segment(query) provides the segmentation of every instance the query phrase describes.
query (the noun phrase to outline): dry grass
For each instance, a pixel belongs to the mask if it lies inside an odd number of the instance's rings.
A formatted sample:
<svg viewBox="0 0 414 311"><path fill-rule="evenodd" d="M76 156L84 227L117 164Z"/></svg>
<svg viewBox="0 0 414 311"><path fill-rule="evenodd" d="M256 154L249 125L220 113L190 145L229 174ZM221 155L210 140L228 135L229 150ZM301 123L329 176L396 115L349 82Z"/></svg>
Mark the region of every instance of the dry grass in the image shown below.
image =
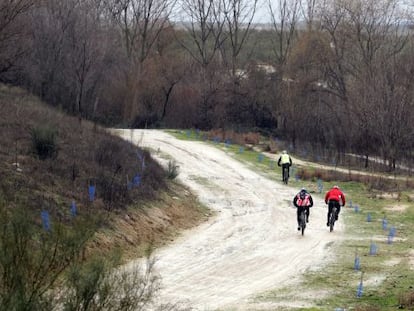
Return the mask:
<svg viewBox="0 0 414 311"><path fill-rule="evenodd" d="M358 306L353 310L358 311L380 311L382 310L378 307L372 306Z"/></svg>
<svg viewBox="0 0 414 311"><path fill-rule="evenodd" d="M218 139L221 141L219 142L224 142L228 140L233 144L243 145L247 144L252 145L258 145L260 141L260 134L258 133L252 132L242 133L238 133L231 130L217 129L216 129L209 131L207 134L207 138L210 140L214 139Z"/></svg>
<svg viewBox="0 0 414 311"><path fill-rule="evenodd" d="M49 198L50 204L56 207L61 203L58 198L70 198L83 205L88 204L88 187L91 183L96 186L97 197L103 200L103 207L107 209L119 209L133 202L138 202L143 199L154 198L157 191L166 188L163 169L153 160L147 152L129 144L117 137L111 136L103 129L89 122L81 121L50 109L41 103L37 99L26 94L22 95L18 92L3 89L0 93L0 103L2 112L0 116L0 123L2 128L0 140L2 146L0 156L2 177L2 189L9 198L16 189L16 183L25 188L28 204L36 204L45 197ZM40 160L32 150L30 133L32 129L45 125L57 131L57 143L58 153L55 159ZM142 184L131 191L127 189L128 183L136 174L140 174L142 178ZM142 168L142 161L137 155L145 158L145 169ZM14 163L18 163L19 170L15 169Z"/></svg>
<svg viewBox="0 0 414 311"><path fill-rule="evenodd" d="M414 291L412 290L402 295L399 299L399 304L401 309L404 308L408 310L414 310Z"/></svg>
<svg viewBox="0 0 414 311"><path fill-rule="evenodd" d="M116 246L123 250L125 260L132 259L139 257L144 256L148 247L156 248L167 244L174 240L180 233L183 230L191 228L203 221L208 219L210 213L200 208L196 197L192 194L184 186L177 184L172 184L168 191L163 193L158 199L148 202L139 209L130 208L125 211L112 214L110 222L111 226L99 232L96 236L94 243L91 244L89 250L94 253L108 250Z"/></svg>
<svg viewBox="0 0 414 311"><path fill-rule="evenodd" d="M50 214L53 221L59 220L64 222L70 220L70 205L73 199L77 204L79 214L90 213L105 215L106 221L100 225L104 233L100 233L102 240L95 240L97 246L104 244L109 250L113 245L136 246L140 244L159 243L174 230L194 225L195 219L200 219L202 213L197 207L197 201L193 198L178 194L177 186L171 189L171 182L166 181L166 173L160 165L152 159L148 152L130 144L118 137L109 135L106 130L92 123L68 116L45 105L36 98L25 92L0 85L0 176L0 199L6 202L8 206L23 206L34 215L34 220L40 224L40 211L46 209ZM57 157L40 160L32 150L31 130L39 126L47 126L57 131ZM168 226L157 225L151 217L147 217L148 206L157 205L169 217ZM89 202L88 189L90 184L96 185L96 198L94 202ZM141 175L141 185L131 188L131 182L136 173ZM121 224L129 216L128 226ZM172 195L179 199L173 201ZM165 196L161 202L160 195ZM153 223L155 228L149 229ZM127 233L121 233L128 228Z"/></svg>
<svg viewBox="0 0 414 311"><path fill-rule="evenodd" d="M384 177L380 177L372 175L355 174L349 173L344 173L340 171L332 170L312 169L302 168L297 171L298 177L304 180L315 180L320 179L328 182L332 181L347 182L351 181L358 182L368 185L370 189L375 190L380 190L386 192L401 191L405 189L412 189L414 186L414 182L410 180L400 181L396 180L392 180L388 178Z"/></svg>

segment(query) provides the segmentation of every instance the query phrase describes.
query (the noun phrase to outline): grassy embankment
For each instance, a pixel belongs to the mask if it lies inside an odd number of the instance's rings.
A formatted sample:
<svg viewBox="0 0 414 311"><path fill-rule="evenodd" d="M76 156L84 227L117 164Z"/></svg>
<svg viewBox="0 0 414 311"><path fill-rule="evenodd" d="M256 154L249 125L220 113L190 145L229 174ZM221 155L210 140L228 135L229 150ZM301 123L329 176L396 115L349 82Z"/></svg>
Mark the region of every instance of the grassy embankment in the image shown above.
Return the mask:
<svg viewBox="0 0 414 311"><path fill-rule="evenodd" d="M130 258L144 255L144 249L150 244L156 246L164 244L174 238L183 229L191 227L200 222L208 213L191 193L181 185L167 178L167 172L154 161L149 152L110 134L104 129L95 124L69 116L44 104L37 98L22 90L0 85L0 122L1 126L0 139L0 200L6 209L24 208L40 229L42 225L41 211L48 211L51 226L59 222L70 227L72 218L70 208L73 200L76 204L78 217L93 215L97 222L97 230L87 248L91 252L110 252L116 248L122 249L126 258ZM53 147L50 155L34 146L36 139L41 148L47 145L33 135L47 135ZM95 186L96 194L93 201L89 200L88 189L90 185ZM140 185L131 185L133 177L140 174Z"/></svg>
<svg viewBox="0 0 414 311"><path fill-rule="evenodd" d="M149 152L122 139L95 124L66 115L60 111L45 105L36 98L21 90L0 85L0 310L131 310L144 309L154 298L162 283L154 268L154 259L151 255L152 250L173 240L182 230L196 225L208 216L208 212L186 188L170 178L171 174L154 161ZM130 258L146 257L146 270L140 269L136 263L134 269L117 269Z"/></svg>
<svg viewBox="0 0 414 311"><path fill-rule="evenodd" d="M299 188L304 186L316 195L322 195L332 185L339 184L348 198L348 203L343 213L346 229L342 242L334 246L336 259L321 270L306 272L300 288L286 288L276 291L265 292L257 297L257 302L269 302L286 301L286 297L291 297L292 301L302 299L314 307L304 308L300 310L330 310L337 308L360 310L394 310L398 308L410 310L414 310L414 232L412 228L414 221L414 205L413 178L406 176L395 178L388 174L375 172L383 177L372 176L372 172L361 172L364 174L355 174L339 167L328 167L324 169L307 161L305 165L296 165L289 186ZM280 183L280 170L275 162L275 154L270 153L265 142L263 151L250 145L227 144L214 140L214 134L198 133L191 131L170 131L170 133L181 139L194 140L204 140L226 152L237 159L246 163ZM357 298L357 290L362 277L363 295ZM389 234L395 230L395 237ZM359 267L354 263L359 260Z"/></svg>

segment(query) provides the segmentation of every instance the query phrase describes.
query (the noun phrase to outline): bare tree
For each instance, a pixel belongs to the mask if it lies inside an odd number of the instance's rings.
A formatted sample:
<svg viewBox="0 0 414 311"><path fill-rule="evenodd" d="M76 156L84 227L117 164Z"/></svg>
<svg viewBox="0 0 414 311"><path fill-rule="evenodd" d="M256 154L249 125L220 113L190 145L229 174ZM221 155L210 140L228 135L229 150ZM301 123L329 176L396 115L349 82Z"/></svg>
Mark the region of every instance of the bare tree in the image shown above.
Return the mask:
<svg viewBox="0 0 414 311"><path fill-rule="evenodd" d="M361 94L362 98L367 99L364 104L368 106L371 117L362 123L366 129L366 123L371 130L367 132L368 137L374 137L379 134L374 142L380 141L382 155L392 162L395 168L395 159L400 156L398 152L401 143L400 138L405 137L403 128L400 126L404 123L397 121L389 115L398 116L401 112L406 113L406 102L402 98L400 92L400 83L397 71L400 55L407 42L407 36L402 32L399 25L401 17L397 10L398 2L393 0L383 1L357 1L347 4L346 8L352 27L351 37L356 43L353 49L353 58L350 58L351 72L357 82L364 87ZM360 100L352 103L353 111L363 110ZM383 120L382 127L378 129L378 120ZM367 141L368 146L373 144Z"/></svg>
<svg viewBox="0 0 414 311"><path fill-rule="evenodd" d="M33 8L35 1L33 0L9 0L7 1L0 1L0 80L5 78L3 74L12 69L20 58L24 55L28 48L24 41L27 41L28 29L27 19L22 18Z"/></svg>
<svg viewBox="0 0 414 311"><path fill-rule="evenodd" d="M185 25L185 30L183 38L178 38L180 43L200 68L199 72L194 72L194 78L197 83L191 84L198 90L194 93L201 95L197 98L198 104L197 106L199 118L197 126L204 128L209 128L209 123L207 116L211 114L214 109L213 99L215 91L217 93L217 80L220 80L216 64L218 59L217 54L223 42L223 31L224 19L218 18L221 8L221 4L220 0L182 0L182 7L183 14L182 19L188 21Z"/></svg>
<svg viewBox="0 0 414 311"><path fill-rule="evenodd" d="M306 1L301 1L302 14L306 22L308 32L314 30L314 24L317 13L317 8L319 3L318 0L304 0Z"/></svg>
<svg viewBox="0 0 414 311"><path fill-rule="evenodd" d="M73 111L80 116L85 115L89 112L83 106L86 93L92 93L97 81L100 77L100 73L102 70L102 62L107 48L106 37L99 23L99 19L102 14L102 7L91 1L85 1L78 4L74 18L74 24L69 33L68 44L71 52L68 56L69 72L73 80L76 92L76 98ZM95 95L89 102L94 104L94 108L89 106L90 110L95 110L98 103L98 99Z"/></svg>
<svg viewBox="0 0 414 311"><path fill-rule="evenodd" d="M140 65L145 61L160 34L168 24L170 14L176 3L176 0L106 0L106 6L116 24L122 31L126 52L129 58Z"/></svg>
<svg viewBox="0 0 414 311"><path fill-rule="evenodd" d="M34 10L31 17L32 31L32 56L26 66L26 73L32 84L32 89L39 93L42 99L54 105L59 105L65 109L82 117L86 117L91 114L98 104L97 88L102 80L102 73L107 66L103 65L104 57L108 50L108 41L112 40L110 34L102 25L102 7L99 1L91 0L86 1L72 0L65 1L55 0L46 0Z"/></svg>
<svg viewBox="0 0 414 311"><path fill-rule="evenodd" d="M28 11L33 5L35 1L33 0L13 0L9 1L2 1L0 4L0 32L1 36L0 39L3 40L7 37L7 33L5 33L8 27L13 24L14 21L22 14Z"/></svg>
<svg viewBox="0 0 414 311"><path fill-rule="evenodd" d="M245 0L221 0L221 5L216 14L216 18L219 20L223 20L224 24L224 31L226 34L226 42L220 45L223 61L230 66L232 77L236 77L238 66L239 68L239 55L250 32L252 26L252 22L256 12L258 0L249 1Z"/></svg>
<svg viewBox="0 0 414 311"><path fill-rule="evenodd" d="M26 74L29 78L32 84L32 88L40 95L43 100L53 105L62 105L67 110L71 110L74 100L68 105L70 95L71 85L71 77L68 76L66 55L69 55L68 48L69 48L68 39L72 30L75 26L77 2L75 1L46 0L31 13L32 37L32 57L26 67Z"/></svg>
<svg viewBox="0 0 414 311"><path fill-rule="evenodd" d="M272 25L276 35L274 42L274 50L276 58L276 63L279 67L283 67L285 65L294 40L297 34L297 24L299 16L299 7L300 3L299 0L290 1L286 0L279 0L276 8L272 0L269 0L269 10L272 22Z"/></svg>
<svg viewBox="0 0 414 311"><path fill-rule="evenodd" d="M392 107L396 109L403 110L400 93L401 87L396 71L400 66L400 58L407 43L407 34L400 28L401 16L397 9L398 1L392 0L372 1L353 0L355 1L336 1L325 6L321 12L322 28L328 36L333 56L323 65L324 76L328 87L323 91L333 95L338 99L341 106L334 107L335 111L343 111L345 114L343 126L353 131L344 131L342 135L349 141L356 139L366 152L366 158L368 158L368 153L374 150L378 151L378 144L383 141L382 153L391 153L395 156L396 144L399 140L395 134L387 135L377 128L378 120L383 120L382 129L399 133L399 137L403 136L395 123L385 122L389 119L389 112Z"/></svg>
<svg viewBox="0 0 414 311"><path fill-rule="evenodd" d="M294 106L291 100L291 83L293 80L289 77L285 76L285 71L287 63L291 55L292 48L298 35L297 28L297 24L299 17L300 2L297 0L292 1L288 0L281 0L275 1L269 0L268 3L269 12L271 17L274 36L272 41L275 58L275 62L277 70L277 79L275 79L273 89L280 96L280 101L272 101L273 110L273 114L279 116L282 122L277 125L286 128L286 122L282 121L287 119L287 115L282 111L286 108L290 107L288 110Z"/></svg>
<svg viewBox="0 0 414 311"><path fill-rule="evenodd" d="M191 45L185 44L184 40L180 40L182 45L199 64L205 69L214 57L220 45L222 38L222 30L224 22L217 19L215 13L218 8L218 4L216 0L183 0L182 7L185 14L183 17L184 20L189 19L189 23L185 26L186 30L186 33L190 39Z"/></svg>
<svg viewBox="0 0 414 311"><path fill-rule="evenodd" d="M176 0L105 0L105 5L109 14L115 25L122 32L122 40L127 59L127 64L120 70L124 70L126 92L129 94L125 96L123 113L125 119L134 118L139 110L139 85L142 78L144 62L150 55L161 33L169 24L169 17L176 3Z"/></svg>

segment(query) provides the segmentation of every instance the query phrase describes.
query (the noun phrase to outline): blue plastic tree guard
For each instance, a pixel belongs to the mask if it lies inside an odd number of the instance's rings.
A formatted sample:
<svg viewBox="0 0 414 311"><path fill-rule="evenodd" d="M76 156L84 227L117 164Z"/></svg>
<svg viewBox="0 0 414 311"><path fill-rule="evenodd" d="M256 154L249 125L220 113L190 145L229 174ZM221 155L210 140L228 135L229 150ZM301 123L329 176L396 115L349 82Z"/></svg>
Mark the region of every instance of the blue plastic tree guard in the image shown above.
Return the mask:
<svg viewBox="0 0 414 311"><path fill-rule="evenodd" d="M89 192L89 199L92 203L94 201L95 197L95 186L93 185L89 185L88 194Z"/></svg>
<svg viewBox="0 0 414 311"><path fill-rule="evenodd" d="M357 289L357 298L361 298L363 294L363 285L362 281L361 281L358 286Z"/></svg>
<svg viewBox="0 0 414 311"><path fill-rule="evenodd" d="M72 217L78 216L77 215L77 207L75 201L72 201L71 203L70 212Z"/></svg>
<svg viewBox="0 0 414 311"><path fill-rule="evenodd" d="M354 270L359 271L360 269L360 258L359 256L355 256L354 263Z"/></svg>
<svg viewBox="0 0 414 311"><path fill-rule="evenodd" d="M48 211L44 210L42 211L41 212L41 216L43 227L45 231L50 231L50 217Z"/></svg>

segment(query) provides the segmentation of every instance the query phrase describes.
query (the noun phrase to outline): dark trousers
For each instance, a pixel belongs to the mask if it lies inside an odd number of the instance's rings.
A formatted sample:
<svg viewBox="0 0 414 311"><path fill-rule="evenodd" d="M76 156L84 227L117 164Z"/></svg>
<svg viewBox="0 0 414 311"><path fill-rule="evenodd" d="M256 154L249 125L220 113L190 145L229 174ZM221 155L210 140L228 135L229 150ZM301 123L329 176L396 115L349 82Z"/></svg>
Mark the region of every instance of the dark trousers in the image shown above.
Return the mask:
<svg viewBox="0 0 414 311"><path fill-rule="evenodd" d="M290 164L288 163L286 164L282 164L282 178L283 176L283 169L286 168L287 172L287 177L290 177L290 173L289 172L290 168Z"/></svg>
<svg viewBox="0 0 414 311"><path fill-rule="evenodd" d="M308 219L310 214L310 208L305 206L301 206L297 208L297 217L298 227L300 224L300 220L301 222L300 216L303 209L305 211L306 219Z"/></svg>
<svg viewBox="0 0 414 311"><path fill-rule="evenodd" d="M341 207L338 201L332 200L331 199L328 203L328 207L327 222L329 222L330 216L332 212L333 207L336 207L337 209L337 216L339 215L341 208Z"/></svg>

